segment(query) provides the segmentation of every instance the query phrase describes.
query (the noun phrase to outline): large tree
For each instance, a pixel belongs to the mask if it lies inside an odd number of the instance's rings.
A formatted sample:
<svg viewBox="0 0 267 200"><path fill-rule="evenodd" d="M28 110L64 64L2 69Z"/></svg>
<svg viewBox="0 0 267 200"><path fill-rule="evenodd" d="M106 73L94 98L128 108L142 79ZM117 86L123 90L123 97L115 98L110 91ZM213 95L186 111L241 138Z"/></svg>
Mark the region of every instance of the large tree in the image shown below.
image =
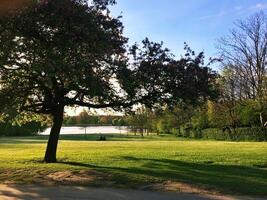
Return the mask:
<svg viewBox="0 0 267 200"><path fill-rule="evenodd" d="M257 101L259 105L259 115L261 125L265 125L266 119L263 119L263 114L266 109L265 103L266 99L266 88L267 84L266 80L267 58L267 18L265 12L259 12L244 20L240 20L235 23L235 27L228 36L221 38L219 41L218 49L220 50L224 65L228 72L231 71L231 78L230 75L227 82L231 82L231 97L237 100L241 101L249 99L252 99Z"/></svg>
<svg viewBox="0 0 267 200"><path fill-rule="evenodd" d="M25 112L48 114L52 116L53 123L44 160L46 162L56 162L56 154L59 135L63 120L65 106L82 106L99 109L104 108L112 108L116 110L122 110L139 103L149 106L155 105L170 104L183 101L193 103L203 100L211 94L213 90L214 75L209 68L203 66L203 54L196 55L187 47L188 54L180 60L175 60L168 50L163 48L162 44L150 42L147 38L141 47L135 45L128 51L126 50L127 40L123 35L123 26L119 18L112 17L107 6L116 2L109 0L96 0L88 2L83 0L43 0L11 13L0 17L0 108L2 113L7 113L11 110L18 113Z"/></svg>

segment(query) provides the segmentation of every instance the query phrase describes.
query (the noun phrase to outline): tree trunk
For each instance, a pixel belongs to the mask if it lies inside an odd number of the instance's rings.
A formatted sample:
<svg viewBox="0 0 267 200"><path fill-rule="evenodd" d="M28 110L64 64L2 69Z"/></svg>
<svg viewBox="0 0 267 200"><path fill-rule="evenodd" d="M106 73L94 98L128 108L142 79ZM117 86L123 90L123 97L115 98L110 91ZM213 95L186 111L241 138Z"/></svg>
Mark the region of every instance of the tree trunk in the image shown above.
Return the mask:
<svg viewBox="0 0 267 200"><path fill-rule="evenodd" d="M264 127L263 110L264 110L263 102L263 98L261 94L263 93L261 92L259 92L260 96L259 94L259 112L260 110L259 114L260 122L261 127Z"/></svg>
<svg viewBox="0 0 267 200"><path fill-rule="evenodd" d="M45 155L44 162L49 163L53 163L57 162L56 156L58 143L60 132L62 126L63 120L64 110L64 106L63 106L59 108L53 113L53 124L50 133L46 151Z"/></svg>
<svg viewBox="0 0 267 200"><path fill-rule="evenodd" d="M262 112L260 112L260 115L259 113L261 127L264 127L264 124Z"/></svg>

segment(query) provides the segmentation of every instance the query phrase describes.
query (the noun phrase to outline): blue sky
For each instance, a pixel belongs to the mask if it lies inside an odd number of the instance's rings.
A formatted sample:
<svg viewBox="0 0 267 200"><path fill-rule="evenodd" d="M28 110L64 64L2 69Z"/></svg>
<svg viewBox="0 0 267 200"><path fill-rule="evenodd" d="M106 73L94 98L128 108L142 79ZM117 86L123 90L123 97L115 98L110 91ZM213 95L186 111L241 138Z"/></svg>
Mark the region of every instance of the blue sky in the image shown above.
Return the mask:
<svg viewBox="0 0 267 200"><path fill-rule="evenodd" d="M117 0L117 4L111 8L113 15L117 16L121 14L125 29L124 33L130 39L130 43L139 42L146 37L147 37L154 41L164 41L166 47L170 48L175 55L179 55L183 54L183 43L187 42L192 49L198 51L204 51L207 58L215 56L217 52L215 46L217 39L227 34L231 28L233 28L233 22L239 19L245 18L258 11L262 10L267 11L267 0L195 0Z"/></svg>

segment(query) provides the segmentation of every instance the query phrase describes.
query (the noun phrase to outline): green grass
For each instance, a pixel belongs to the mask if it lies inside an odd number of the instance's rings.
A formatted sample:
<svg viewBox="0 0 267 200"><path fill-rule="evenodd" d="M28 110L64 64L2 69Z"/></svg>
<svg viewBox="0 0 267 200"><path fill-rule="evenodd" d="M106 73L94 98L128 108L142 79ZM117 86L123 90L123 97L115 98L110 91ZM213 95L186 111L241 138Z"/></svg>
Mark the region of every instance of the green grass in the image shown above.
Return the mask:
<svg viewBox="0 0 267 200"><path fill-rule="evenodd" d="M101 142L97 141L98 135L86 136L83 135L79 136L67 136L61 137L58 150L58 155L59 163L53 164L45 164L41 162L45 150L47 137L43 136L37 137L13 138L0 138L0 182L11 181L17 183L31 183L53 172L69 170L76 172L83 170L93 170L105 174L105 178L111 181L115 186L136 187L169 180L191 184L195 186L209 189L225 193L248 195L267 195L267 143L245 142L233 142L203 141L181 139L166 135L164 136L150 136L142 138L138 136L124 136L116 135L108 137L108 141Z"/></svg>

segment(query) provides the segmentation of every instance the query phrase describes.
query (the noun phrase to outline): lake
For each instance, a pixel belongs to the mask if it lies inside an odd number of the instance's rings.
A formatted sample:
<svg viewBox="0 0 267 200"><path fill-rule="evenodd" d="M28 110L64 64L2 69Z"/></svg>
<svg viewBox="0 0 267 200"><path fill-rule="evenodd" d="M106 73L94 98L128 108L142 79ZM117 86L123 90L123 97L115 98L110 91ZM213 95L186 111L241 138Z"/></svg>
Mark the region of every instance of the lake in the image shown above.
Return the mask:
<svg viewBox="0 0 267 200"><path fill-rule="evenodd" d="M122 134L127 133L128 127L124 126L118 127L120 126L86 126L88 127L71 126L67 127L63 126L60 133L61 135L80 134L107 134L120 133ZM51 128L47 128L44 132L40 133L40 135L49 135L50 133Z"/></svg>

